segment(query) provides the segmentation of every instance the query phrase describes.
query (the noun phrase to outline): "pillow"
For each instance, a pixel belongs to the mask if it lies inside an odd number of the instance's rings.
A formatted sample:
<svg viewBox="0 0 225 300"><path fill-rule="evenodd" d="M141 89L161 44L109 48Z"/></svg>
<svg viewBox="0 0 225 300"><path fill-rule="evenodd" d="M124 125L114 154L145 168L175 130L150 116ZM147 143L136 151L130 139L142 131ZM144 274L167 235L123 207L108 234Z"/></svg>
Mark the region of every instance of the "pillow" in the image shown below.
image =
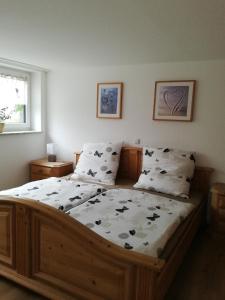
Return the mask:
<svg viewBox="0 0 225 300"><path fill-rule="evenodd" d="M188 198L189 194L190 187L190 183L194 173L195 163L194 156L192 152L187 152L173 149L165 148L159 148L143 147L143 161L142 172L137 183L133 186L136 188L142 188L173 195Z"/></svg>
<svg viewBox="0 0 225 300"><path fill-rule="evenodd" d="M122 145L122 143L88 143L83 146L83 149L78 162L74 171L74 173L71 178L76 179L86 180L94 182L99 182L104 184L111 185L115 184L115 180L119 164L120 153Z"/></svg>

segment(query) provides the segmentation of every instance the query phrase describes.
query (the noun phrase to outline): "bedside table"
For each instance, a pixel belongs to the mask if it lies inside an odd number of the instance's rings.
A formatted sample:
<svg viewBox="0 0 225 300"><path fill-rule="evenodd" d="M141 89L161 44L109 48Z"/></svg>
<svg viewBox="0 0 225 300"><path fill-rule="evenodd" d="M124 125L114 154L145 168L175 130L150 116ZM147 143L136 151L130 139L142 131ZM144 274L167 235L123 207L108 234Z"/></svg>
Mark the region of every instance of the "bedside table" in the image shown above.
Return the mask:
<svg viewBox="0 0 225 300"><path fill-rule="evenodd" d="M225 183L214 183L211 189L212 196L211 205L211 215L212 225L214 229L218 232L224 232L225 234Z"/></svg>
<svg viewBox="0 0 225 300"><path fill-rule="evenodd" d="M45 159L41 159L39 160L31 161L30 164L30 179L31 181L45 179L45 178L54 177L59 177L67 175L73 172L73 162L49 162Z"/></svg>

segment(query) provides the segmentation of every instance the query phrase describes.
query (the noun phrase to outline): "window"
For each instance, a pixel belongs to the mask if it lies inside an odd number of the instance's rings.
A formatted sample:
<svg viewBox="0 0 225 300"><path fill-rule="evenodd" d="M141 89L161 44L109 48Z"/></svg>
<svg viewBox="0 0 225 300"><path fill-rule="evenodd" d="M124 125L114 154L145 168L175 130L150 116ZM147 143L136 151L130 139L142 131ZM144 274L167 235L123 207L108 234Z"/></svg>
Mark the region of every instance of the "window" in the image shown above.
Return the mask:
<svg viewBox="0 0 225 300"><path fill-rule="evenodd" d="M25 130L29 129L30 125L30 101L29 97L30 93L29 94L30 88L30 76L28 72L19 71L17 70L0 68L0 110L4 113L6 118L4 122L6 123L8 130Z"/></svg>
<svg viewBox="0 0 225 300"><path fill-rule="evenodd" d="M44 128L45 120L46 98L46 86L47 70L40 67L14 61L0 58L0 115L6 114L4 132L5 134L41 132Z"/></svg>

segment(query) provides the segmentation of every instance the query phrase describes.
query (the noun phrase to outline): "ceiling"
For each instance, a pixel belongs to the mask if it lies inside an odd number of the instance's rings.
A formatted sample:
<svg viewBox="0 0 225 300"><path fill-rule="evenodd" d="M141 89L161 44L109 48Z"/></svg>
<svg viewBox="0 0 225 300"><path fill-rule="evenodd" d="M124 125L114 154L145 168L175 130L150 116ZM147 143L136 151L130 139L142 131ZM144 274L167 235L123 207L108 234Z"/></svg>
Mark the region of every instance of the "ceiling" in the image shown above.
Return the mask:
<svg viewBox="0 0 225 300"><path fill-rule="evenodd" d="M48 68L63 65L69 66L74 65L82 66L141 64L157 62L200 60L225 59L225 0L104 0L0 0L0 57L38 65Z"/></svg>

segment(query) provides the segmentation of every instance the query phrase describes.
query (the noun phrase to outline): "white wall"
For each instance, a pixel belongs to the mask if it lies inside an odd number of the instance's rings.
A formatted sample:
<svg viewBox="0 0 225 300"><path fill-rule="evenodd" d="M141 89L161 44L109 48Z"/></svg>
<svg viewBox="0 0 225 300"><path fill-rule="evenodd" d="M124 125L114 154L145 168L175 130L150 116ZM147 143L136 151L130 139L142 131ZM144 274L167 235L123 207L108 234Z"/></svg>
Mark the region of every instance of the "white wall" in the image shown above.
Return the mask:
<svg viewBox="0 0 225 300"><path fill-rule="evenodd" d="M142 144L157 146L165 145L171 147L197 151L197 161L199 165L210 166L216 169L214 180L225 180L225 86L224 82L225 74L225 61L209 61L203 62L163 63L158 64L110 67L76 68L55 69L49 74L48 97L48 128L49 138L58 144L58 157L62 159L72 159L74 150L80 150L84 142L108 140L122 140L126 143L134 143L136 138L140 138ZM176 122L152 121L154 86L156 80L186 80L193 79L197 80L197 87L194 108L194 122ZM120 81L124 82L123 115L123 120L104 120L96 118L96 82L107 82Z"/></svg>
<svg viewBox="0 0 225 300"><path fill-rule="evenodd" d="M44 156L45 152L45 133L30 133L28 134L20 134L4 135L0 135L0 190L5 189L23 184L29 180L29 163L30 161Z"/></svg>
<svg viewBox="0 0 225 300"><path fill-rule="evenodd" d="M32 78L32 85L31 92L32 96L31 115L31 130L37 131L35 133L31 132L27 133L19 133L15 134L11 133L6 133L0 134L0 190L17 186L27 182L29 179L29 161L46 156L46 79L47 75L45 72L38 70L31 70ZM24 64L20 65L24 67Z"/></svg>

